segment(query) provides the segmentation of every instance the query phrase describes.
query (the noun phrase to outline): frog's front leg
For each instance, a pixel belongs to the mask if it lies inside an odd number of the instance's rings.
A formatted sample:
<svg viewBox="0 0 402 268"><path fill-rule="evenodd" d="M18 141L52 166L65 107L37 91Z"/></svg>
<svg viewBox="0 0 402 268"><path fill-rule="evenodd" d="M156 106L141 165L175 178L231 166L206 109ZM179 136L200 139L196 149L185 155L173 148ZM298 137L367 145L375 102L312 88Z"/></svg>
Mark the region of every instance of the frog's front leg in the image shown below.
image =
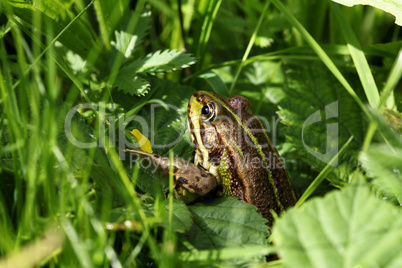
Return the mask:
<svg viewBox="0 0 402 268"><path fill-rule="evenodd" d="M174 158L173 163L173 172L174 178L176 183L180 184L181 186L192 194L199 196L204 196L219 185L216 177L200 167L199 167L194 164L179 158ZM137 154L151 161L152 164L154 165L166 175L169 175L169 158L154 154L138 150L128 149L124 151Z"/></svg>

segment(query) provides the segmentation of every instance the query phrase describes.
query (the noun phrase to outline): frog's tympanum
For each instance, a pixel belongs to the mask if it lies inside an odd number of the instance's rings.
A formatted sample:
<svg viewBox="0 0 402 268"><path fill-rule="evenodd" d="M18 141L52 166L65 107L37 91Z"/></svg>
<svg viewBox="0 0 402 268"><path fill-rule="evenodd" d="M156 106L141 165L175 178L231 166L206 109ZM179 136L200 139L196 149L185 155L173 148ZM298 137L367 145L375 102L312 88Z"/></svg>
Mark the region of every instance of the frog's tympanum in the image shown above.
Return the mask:
<svg viewBox="0 0 402 268"><path fill-rule="evenodd" d="M236 96L226 99L212 92L198 91L190 98L188 106L188 124L195 152L194 164L178 158L174 159L173 168L176 191L183 197L190 192L190 196L204 196L212 192L222 196L234 196L245 202L255 205L261 215L267 219L271 227L273 219L270 210L274 210L278 215L287 208L294 205L296 201L284 164L278 153L268 137L260 120L252 114L250 102L244 96ZM157 167L167 175L169 174L169 158L136 150L127 150L147 158Z"/></svg>

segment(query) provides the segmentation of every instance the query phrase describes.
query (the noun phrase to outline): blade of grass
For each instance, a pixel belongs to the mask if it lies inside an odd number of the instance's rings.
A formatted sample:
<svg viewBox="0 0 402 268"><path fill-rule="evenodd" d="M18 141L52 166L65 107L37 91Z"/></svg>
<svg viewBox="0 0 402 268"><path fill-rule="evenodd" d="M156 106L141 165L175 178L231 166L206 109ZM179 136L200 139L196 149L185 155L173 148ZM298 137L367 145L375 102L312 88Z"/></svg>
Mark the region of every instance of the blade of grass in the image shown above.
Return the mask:
<svg viewBox="0 0 402 268"><path fill-rule="evenodd" d="M381 96L379 106L380 110L385 104L387 99L395 88L402 76L402 47L399 51L398 55L390 72L389 76L381 93Z"/></svg>
<svg viewBox="0 0 402 268"><path fill-rule="evenodd" d="M333 62L321 47L308 32L303 26L279 0L271 0L274 5L280 10L285 17L300 33L304 39L311 47L322 61L338 80L352 97L366 115L368 118L370 115L363 103L354 91L347 81Z"/></svg>
<svg viewBox="0 0 402 268"><path fill-rule="evenodd" d="M69 240L72 247L74 251L81 266L82 267L94 267L92 260L83 243L80 239L76 231L76 230L72 224L67 218L63 217L63 219L59 222L61 223L61 227L63 228L67 238Z"/></svg>
<svg viewBox="0 0 402 268"><path fill-rule="evenodd" d="M366 58L356 37L352 29L337 4L333 3L331 6L342 32L344 37L346 40L349 51L354 63L361 82L367 98L369 103L373 107L378 107L379 103L379 93L375 82Z"/></svg>
<svg viewBox="0 0 402 268"><path fill-rule="evenodd" d="M386 103L387 99L395 88L397 84L400 80L402 75L402 48L401 48L397 57L391 70L388 78L384 87L382 91L380 100L379 105L379 109L382 109ZM376 132L378 124L374 121L370 121L370 122L364 141L362 148L362 152L367 152L371 143L373 137ZM387 139L383 136L383 137L387 144Z"/></svg>
<svg viewBox="0 0 402 268"><path fill-rule="evenodd" d="M99 24L100 34L103 41L103 43L108 50L110 51L111 49L110 38L110 34L106 25L106 21L102 11L102 5L101 1L96 1L94 4L94 8L97 15L97 19Z"/></svg>
<svg viewBox="0 0 402 268"><path fill-rule="evenodd" d="M173 177L174 173L173 165L174 161L173 155L173 151L171 148L169 151L169 216L168 220L169 224L168 233L168 237L171 237L172 229L173 209L173 188L174 181Z"/></svg>
<svg viewBox="0 0 402 268"><path fill-rule="evenodd" d="M142 225L143 231L147 238L147 241L153 256L153 258L161 263L160 256L156 242L153 237L149 235L150 232L147 219L144 211L141 206L140 201L137 196L134 188L129 178L126 173L122 163L119 158L117 152L116 154L115 148L107 146L108 155L115 169L123 183L127 192L129 198L128 200L131 204L131 206L139 216L140 220L140 224ZM110 139L106 136L102 142L104 145L106 141Z"/></svg>
<svg viewBox="0 0 402 268"><path fill-rule="evenodd" d="M198 65L201 70L203 62L206 47L209 40L211 34L212 28L214 22L218 11L222 2L222 0L215 0L213 1L207 1L208 4L206 12L204 18L203 24L200 30L200 36L198 44L197 49L196 55L199 60L199 64Z"/></svg>
<svg viewBox="0 0 402 268"><path fill-rule="evenodd" d="M230 95L237 81L242 69L245 62L248 57L251 50L254 44L255 39L265 16L267 10L271 2L272 1L267 1L264 7L256 26L252 35L249 42L241 61L236 71L233 81L229 90L229 95Z"/></svg>
<svg viewBox="0 0 402 268"><path fill-rule="evenodd" d="M313 49L309 46L296 46L267 53L261 54L254 56L248 58L244 63L243 67L247 65L256 61L289 59L292 58L299 59L316 60L320 59L316 56L308 56L312 53L315 54ZM184 82L189 81L188 80L201 74L206 73L211 70L221 68L221 67L239 65L241 62L241 60L230 60L232 61L227 61L217 64L211 64L203 69L196 72L190 76L183 79ZM341 55L349 56L349 51L346 45L335 45L331 44L329 45L322 45L322 47L327 54L334 55ZM391 53L372 48L364 48L363 50L365 54L375 56L391 58L392 57L393 59L395 55ZM340 64L344 64L344 61L339 61ZM296 54L302 54L299 56Z"/></svg>
<svg viewBox="0 0 402 268"><path fill-rule="evenodd" d="M326 166L319 174L309 186L300 198L294 207L298 207L304 203L304 202L314 191L322 182L325 178L328 173L334 168L331 164L342 155L352 140L353 140L353 136L351 136L348 140L342 147L338 153L334 156Z"/></svg>

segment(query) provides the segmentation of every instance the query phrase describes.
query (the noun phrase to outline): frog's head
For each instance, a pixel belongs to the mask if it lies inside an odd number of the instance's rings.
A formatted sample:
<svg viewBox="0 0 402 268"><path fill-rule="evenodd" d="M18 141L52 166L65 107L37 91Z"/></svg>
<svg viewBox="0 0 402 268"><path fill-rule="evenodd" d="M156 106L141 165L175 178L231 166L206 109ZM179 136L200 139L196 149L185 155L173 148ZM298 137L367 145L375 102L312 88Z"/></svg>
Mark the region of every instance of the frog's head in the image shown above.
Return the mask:
<svg viewBox="0 0 402 268"><path fill-rule="evenodd" d="M212 92L198 91L190 97L188 108L188 124L195 152L195 163L200 165L207 170L214 173L211 169L218 165L224 148L231 145L227 143L229 135L234 140L241 136L242 130L240 123L251 115L251 106L247 98L240 96L236 96L226 99Z"/></svg>

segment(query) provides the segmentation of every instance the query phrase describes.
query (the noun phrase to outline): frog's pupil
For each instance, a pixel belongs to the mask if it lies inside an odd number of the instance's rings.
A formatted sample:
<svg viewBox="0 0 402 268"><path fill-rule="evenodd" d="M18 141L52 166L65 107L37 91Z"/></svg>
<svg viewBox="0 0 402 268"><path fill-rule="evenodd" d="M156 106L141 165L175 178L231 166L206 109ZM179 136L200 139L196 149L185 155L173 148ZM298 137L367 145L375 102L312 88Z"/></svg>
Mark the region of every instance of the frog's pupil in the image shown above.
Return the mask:
<svg viewBox="0 0 402 268"><path fill-rule="evenodd" d="M208 105L204 105L201 112L202 112L203 115L208 115L210 111L209 112L209 108Z"/></svg>

